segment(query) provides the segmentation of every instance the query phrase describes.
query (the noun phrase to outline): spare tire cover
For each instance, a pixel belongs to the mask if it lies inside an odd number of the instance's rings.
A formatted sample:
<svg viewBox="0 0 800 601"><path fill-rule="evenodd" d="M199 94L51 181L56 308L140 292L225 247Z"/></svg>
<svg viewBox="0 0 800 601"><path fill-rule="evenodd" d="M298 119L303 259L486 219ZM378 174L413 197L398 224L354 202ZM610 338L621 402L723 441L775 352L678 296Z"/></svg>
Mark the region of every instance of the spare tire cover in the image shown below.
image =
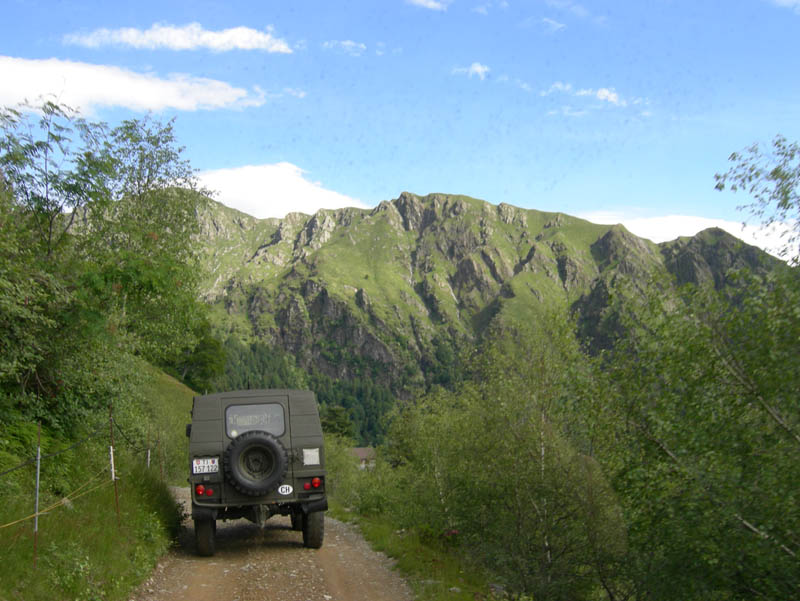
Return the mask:
<svg viewBox="0 0 800 601"><path fill-rule="evenodd" d="M232 440L225 451L223 460L226 477L237 490L247 495L258 496L268 494L276 489L285 476L288 468L288 459L286 450L280 442L272 435L264 431L252 430L244 433Z"/></svg>

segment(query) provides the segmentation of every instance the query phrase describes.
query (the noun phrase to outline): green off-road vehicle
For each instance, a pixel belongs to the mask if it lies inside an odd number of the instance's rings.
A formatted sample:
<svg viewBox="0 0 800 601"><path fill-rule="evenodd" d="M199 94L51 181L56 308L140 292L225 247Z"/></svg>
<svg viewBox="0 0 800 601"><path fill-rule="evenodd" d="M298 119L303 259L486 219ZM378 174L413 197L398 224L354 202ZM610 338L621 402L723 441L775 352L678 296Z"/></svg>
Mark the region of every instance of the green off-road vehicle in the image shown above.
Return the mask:
<svg viewBox="0 0 800 601"><path fill-rule="evenodd" d="M192 510L198 554L213 555L215 551L216 520L246 518L260 525L273 515L289 515L293 530L302 530L304 546L314 548L322 547L324 531L324 512L327 508L325 480L323 437L315 394L311 391L270 389L226 392L194 397L191 424L187 425Z"/></svg>

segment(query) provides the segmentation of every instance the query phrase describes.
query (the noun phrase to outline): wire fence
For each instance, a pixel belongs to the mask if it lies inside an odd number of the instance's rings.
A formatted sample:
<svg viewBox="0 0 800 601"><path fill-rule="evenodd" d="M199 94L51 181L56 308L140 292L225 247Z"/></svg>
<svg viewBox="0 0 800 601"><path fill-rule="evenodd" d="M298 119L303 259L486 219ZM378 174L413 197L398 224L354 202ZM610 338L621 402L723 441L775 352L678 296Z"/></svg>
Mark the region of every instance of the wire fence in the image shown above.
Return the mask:
<svg viewBox="0 0 800 601"><path fill-rule="evenodd" d="M115 460L114 432L117 432L131 452L145 454L146 468L150 468L152 447L149 435L145 444L135 442L134 438L114 419L111 406L109 409L109 420L107 425L99 425L96 429L65 447L45 454L41 453L41 424L38 425L38 437L35 455L16 465L0 472L0 480L17 471L31 465L36 465L36 474L33 513L0 525L0 532L7 528L32 520L34 521L33 535L33 564L35 569L37 561L38 517L48 514L61 507L71 507L75 500L106 487L113 486L115 490L115 506L118 522L120 522L119 499L116 481L120 479ZM41 467L43 461L55 458L63 454L81 447L103 435L108 436L108 464L73 490L51 504L43 508L39 507L41 483L40 479ZM161 478L164 479L164 463L166 459L166 452L158 438L155 442L156 448L162 447L160 466Z"/></svg>

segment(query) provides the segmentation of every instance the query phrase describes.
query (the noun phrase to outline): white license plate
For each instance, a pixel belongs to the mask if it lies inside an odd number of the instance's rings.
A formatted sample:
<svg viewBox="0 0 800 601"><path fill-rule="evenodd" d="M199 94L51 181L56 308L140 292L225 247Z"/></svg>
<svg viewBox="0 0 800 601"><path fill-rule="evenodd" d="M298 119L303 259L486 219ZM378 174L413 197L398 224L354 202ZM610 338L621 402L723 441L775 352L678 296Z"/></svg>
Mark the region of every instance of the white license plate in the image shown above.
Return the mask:
<svg viewBox="0 0 800 601"><path fill-rule="evenodd" d="M209 458L194 458L192 464L192 473L196 474L215 473L219 472L219 457L211 457Z"/></svg>

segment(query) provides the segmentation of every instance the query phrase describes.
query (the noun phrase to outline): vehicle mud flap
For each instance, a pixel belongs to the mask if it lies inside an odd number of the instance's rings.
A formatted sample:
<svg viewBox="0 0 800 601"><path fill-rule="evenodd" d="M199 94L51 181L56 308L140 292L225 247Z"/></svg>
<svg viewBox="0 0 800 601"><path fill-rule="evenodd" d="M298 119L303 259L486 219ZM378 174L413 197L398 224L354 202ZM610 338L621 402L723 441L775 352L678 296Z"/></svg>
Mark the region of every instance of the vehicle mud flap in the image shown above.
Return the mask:
<svg viewBox="0 0 800 601"><path fill-rule="evenodd" d="M328 505L327 498L316 500L308 503L304 503L301 505L303 513L307 515L311 513L324 511L328 509Z"/></svg>
<svg viewBox="0 0 800 601"><path fill-rule="evenodd" d="M218 508L203 507L192 504L192 510L191 517L195 520L216 520L218 515Z"/></svg>

